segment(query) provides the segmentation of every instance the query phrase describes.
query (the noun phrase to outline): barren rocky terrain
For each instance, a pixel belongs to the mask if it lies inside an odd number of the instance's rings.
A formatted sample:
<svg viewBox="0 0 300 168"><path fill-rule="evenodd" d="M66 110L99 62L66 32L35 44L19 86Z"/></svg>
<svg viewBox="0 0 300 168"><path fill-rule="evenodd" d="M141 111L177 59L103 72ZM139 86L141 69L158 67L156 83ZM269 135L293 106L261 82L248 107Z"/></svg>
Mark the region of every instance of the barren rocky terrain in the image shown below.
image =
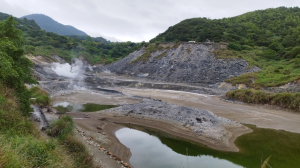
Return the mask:
<svg viewBox="0 0 300 168"><path fill-rule="evenodd" d="M225 79L248 72L259 71L257 67L249 68L249 64L245 61L240 59L218 59L210 52L221 46L197 44L181 44L179 47L153 52L148 62L131 62L144 53L144 49L134 52L118 62L105 66L92 67L86 63L75 64L71 66L70 72L78 70L76 75L64 76L56 72L54 66L70 66L65 64L57 65L41 57L33 57L29 58L35 63L35 77L41 81L39 86L51 94L53 102L88 103L120 105L115 108L87 114L69 113L78 125L79 139L83 137L82 142L86 144L92 154L97 156L96 162L103 167L120 167L121 162L117 160L112 162L113 157L107 157L108 151L103 153L102 147L128 164L131 154L130 150L120 143L113 133L118 129L123 127L117 123L130 123L155 128L174 135L198 142L219 150L234 151L240 150L234 144L235 139L241 135L252 131L241 123L253 124L263 128L281 129L299 133L299 115L280 110L267 106L253 106L221 100L219 96L229 91L240 87L224 83ZM82 136L82 132L96 140L92 142L86 136ZM165 52L165 56L159 59L154 59L163 53ZM63 63L58 57L57 61Z"/></svg>

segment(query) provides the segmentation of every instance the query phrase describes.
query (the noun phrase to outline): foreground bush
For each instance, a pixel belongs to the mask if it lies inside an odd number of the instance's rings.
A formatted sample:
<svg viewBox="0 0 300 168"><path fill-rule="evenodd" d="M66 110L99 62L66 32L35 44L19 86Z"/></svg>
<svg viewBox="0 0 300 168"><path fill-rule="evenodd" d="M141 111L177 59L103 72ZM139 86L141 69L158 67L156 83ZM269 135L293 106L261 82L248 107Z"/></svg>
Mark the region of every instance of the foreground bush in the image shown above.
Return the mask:
<svg viewBox="0 0 300 168"><path fill-rule="evenodd" d="M38 105L42 107L45 107L50 105L51 101L51 100L48 93L45 91L37 87L32 87L30 90L31 98L32 96L31 103L37 105Z"/></svg>
<svg viewBox="0 0 300 168"><path fill-rule="evenodd" d="M51 125L51 129L49 130L48 131L48 135L52 136L53 137L57 137L62 140L65 140L67 136L71 134L72 131L75 126L73 120L70 116L63 116L58 120L54 121Z"/></svg>
<svg viewBox="0 0 300 168"><path fill-rule="evenodd" d="M72 134L73 130L75 126L72 118L71 117L66 115L66 116L61 117L59 120L55 121L50 125L51 129L47 131L49 136L55 137L58 139L60 143L64 145L71 156L74 159L76 167L84 167L88 168L89 167L93 167L92 155L91 157L83 144L74 136Z"/></svg>
<svg viewBox="0 0 300 168"><path fill-rule="evenodd" d="M284 108L292 109L296 111L300 111L300 93L267 93L262 91L251 89L244 89L242 90L237 90L226 93L226 96L230 98L230 99L234 99L240 101L248 103L263 104L275 105Z"/></svg>

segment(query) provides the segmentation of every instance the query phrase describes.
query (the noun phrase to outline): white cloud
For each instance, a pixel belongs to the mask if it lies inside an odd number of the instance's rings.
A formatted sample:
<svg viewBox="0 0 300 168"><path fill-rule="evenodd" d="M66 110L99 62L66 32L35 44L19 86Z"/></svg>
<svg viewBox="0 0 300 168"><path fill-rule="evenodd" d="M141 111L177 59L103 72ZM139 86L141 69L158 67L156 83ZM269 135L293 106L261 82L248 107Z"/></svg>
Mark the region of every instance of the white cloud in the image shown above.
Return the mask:
<svg viewBox="0 0 300 168"><path fill-rule="evenodd" d="M212 18L211 19L235 16L254 10L283 6L292 7L300 5L298 0L237 0L212 0L208 1L192 0L108 0L50 0L1 0L0 12L11 14L17 17L35 13L42 13L51 17L55 20L66 25L71 25L83 31L92 36L102 36L114 41L118 39L122 41L147 41L153 38L160 33L164 32L167 28L187 18L202 17Z"/></svg>

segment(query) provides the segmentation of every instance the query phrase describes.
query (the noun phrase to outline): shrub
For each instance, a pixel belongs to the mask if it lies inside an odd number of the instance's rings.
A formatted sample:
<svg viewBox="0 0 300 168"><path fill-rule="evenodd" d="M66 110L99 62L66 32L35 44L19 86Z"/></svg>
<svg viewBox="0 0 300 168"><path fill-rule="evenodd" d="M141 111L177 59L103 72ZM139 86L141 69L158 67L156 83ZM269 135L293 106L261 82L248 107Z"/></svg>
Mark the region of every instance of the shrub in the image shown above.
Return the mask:
<svg viewBox="0 0 300 168"><path fill-rule="evenodd" d="M236 43L235 43L232 42L228 44L228 49L239 51L243 50L242 49L241 45Z"/></svg>
<svg viewBox="0 0 300 168"><path fill-rule="evenodd" d="M241 90L236 90L226 93L226 96L230 98L231 99L235 99L244 102L249 103L262 104L266 104L279 106L285 108L292 109L298 111L300 111L300 93L275 93L277 94L267 93L262 91L250 89L245 89Z"/></svg>
<svg viewBox="0 0 300 168"><path fill-rule="evenodd" d="M71 133L73 129L75 126L72 118L71 117L66 115L66 116L61 117L60 119L55 121L50 125L51 129L48 130L48 135L52 136L53 137L57 137L62 140L66 139Z"/></svg>
<svg viewBox="0 0 300 168"><path fill-rule="evenodd" d="M51 101L50 97L49 97L47 92L37 87L33 87L30 89L31 97L34 99L31 99L31 103L34 104L38 105L42 107L49 106L51 102Z"/></svg>

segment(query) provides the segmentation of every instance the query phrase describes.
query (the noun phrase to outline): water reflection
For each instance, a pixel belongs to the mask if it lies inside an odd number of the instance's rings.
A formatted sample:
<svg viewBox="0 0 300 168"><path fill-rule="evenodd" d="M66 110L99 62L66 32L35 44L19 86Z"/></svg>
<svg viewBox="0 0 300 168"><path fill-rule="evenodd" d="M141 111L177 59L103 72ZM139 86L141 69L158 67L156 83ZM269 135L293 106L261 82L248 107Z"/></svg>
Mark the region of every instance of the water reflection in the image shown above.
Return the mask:
<svg viewBox="0 0 300 168"><path fill-rule="evenodd" d="M122 129L117 131L116 135L120 140L123 144L130 148L133 155L130 160L131 164L135 167L151 168L155 167L160 168L171 168L175 167L182 168L184 167L195 168L201 167L214 168L226 167L231 168L241 168L241 166L236 165L226 160L220 159L205 155L191 156L190 152L196 154L193 152L194 148L183 146L177 143L176 148L184 148L183 152L182 151L178 153L168 146L169 142L162 143L160 139L152 135L137 130L126 128Z"/></svg>
<svg viewBox="0 0 300 168"><path fill-rule="evenodd" d="M73 103L65 102L56 102L58 103L54 103L53 107L58 110L59 113L74 112L93 112L102 110L116 107L118 106L114 105L103 105L90 103L84 104Z"/></svg>
<svg viewBox="0 0 300 168"><path fill-rule="evenodd" d="M203 167L207 168L224 167L233 168L237 167L254 168L259 168L261 164L261 161L271 156L269 163L272 167L289 168L300 167L300 134L279 130L257 128L252 125L248 125L254 132L238 137L235 143L239 148L241 152L225 152L212 149L200 144L188 141L163 132L161 131L131 124L132 125L124 125L135 129L124 128L116 132L116 135L123 144L130 148L132 155L131 161L132 165L138 168L141 167L145 168L150 167L165 167L194 168Z"/></svg>

